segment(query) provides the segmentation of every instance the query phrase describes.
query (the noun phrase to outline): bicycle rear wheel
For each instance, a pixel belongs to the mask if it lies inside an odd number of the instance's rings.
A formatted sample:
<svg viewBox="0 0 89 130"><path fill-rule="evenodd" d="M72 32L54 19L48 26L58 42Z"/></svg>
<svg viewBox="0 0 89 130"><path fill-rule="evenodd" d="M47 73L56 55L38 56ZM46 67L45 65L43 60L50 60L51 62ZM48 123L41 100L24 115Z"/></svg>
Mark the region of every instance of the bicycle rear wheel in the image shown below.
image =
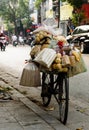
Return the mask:
<svg viewBox="0 0 89 130"><path fill-rule="evenodd" d="M68 115L68 111L69 101L69 77L68 79L66 75L65 75L60 77L61 79L61 81L59 85L59 117L60 121L64 124L66 124Z"/></svg>
<svg viewBox="0 0 89 130"><path fill-rule="evenodd" d="M44 73L42 73L42 91L41 95L43 103L43 104L45 107L48 106L51 100L51 96L50 87L50 82L51 82L50 78L50 74Z"/></svg>

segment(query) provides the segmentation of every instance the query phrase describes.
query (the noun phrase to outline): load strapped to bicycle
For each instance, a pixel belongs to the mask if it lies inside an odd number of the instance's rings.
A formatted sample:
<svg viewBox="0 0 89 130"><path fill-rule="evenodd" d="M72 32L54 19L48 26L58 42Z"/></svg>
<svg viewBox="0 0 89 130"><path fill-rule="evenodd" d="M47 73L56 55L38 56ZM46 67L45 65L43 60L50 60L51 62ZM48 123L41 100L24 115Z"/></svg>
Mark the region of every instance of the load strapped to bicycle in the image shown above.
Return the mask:
<svg viewBox="0 0 89 130"><path fill-rule="evenodd" d="M59 120L64 124L66 124L68 115L69 96L69 77L73 76L75 75L86 71L86 68L81 54L75 47L68 44L65 37L60 35L56 35L51 32L43 27L40 27L42 28L38 28L34 33L35 33L35 40L34 45L31 50L30 54L31 58L26 66L23 71L21 78L20 85L27 86L32 86L36 87L41 85L42 87L41 95L43 103L43 104L46 108L49 104L51 100L53 94L59 106Z"/></svg>

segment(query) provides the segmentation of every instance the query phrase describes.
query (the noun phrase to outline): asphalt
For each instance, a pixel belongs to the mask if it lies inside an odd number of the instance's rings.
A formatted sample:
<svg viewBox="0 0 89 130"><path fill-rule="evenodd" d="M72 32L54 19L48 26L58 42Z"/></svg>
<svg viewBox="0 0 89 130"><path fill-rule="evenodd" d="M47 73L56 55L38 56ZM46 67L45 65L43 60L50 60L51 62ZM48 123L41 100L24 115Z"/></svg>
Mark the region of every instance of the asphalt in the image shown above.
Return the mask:
<svg viewBox="0 0 89 130"><path fill-rule="evenodd" d="M66 125L63 125L58 119L58 112L57 105L54 100L54 99L50 106L54 107L56 108L51 111L48 110L48 111L43 108L41 104L40 91L41 88L39 86L39 88L20 86L19 83L21 74L16 72L13 73L13 69L12 71L11 69L7 71L7 69L3 67L0 67L0 86L4 88L11 88L10 92L7 94L12 98L8 99L0 100L0 130L40 130L44 129L42 130L88 130L89 128L89 104L86 104L86 106L83 102L79 101L75 101L75 100L73 97L70 101L69 108L69 115L68 120ZM77 105L78 103L79 105L79 106Z"/></svg>

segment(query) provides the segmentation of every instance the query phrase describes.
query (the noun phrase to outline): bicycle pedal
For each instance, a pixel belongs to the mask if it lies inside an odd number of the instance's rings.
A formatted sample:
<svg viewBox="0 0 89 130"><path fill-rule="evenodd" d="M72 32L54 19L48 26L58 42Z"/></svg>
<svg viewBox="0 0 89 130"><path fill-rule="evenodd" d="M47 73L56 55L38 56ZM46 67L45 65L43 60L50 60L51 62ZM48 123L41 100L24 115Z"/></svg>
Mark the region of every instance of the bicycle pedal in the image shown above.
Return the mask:
<svg viewBox="0 0 89 130"><path fill-rule="evenodd" d="M50 96L50 93L41 93L41 97L46 97Z"/></svg>
<svg viewBox="0 0 89 130"><path fill-rule="evenodd" d="M54 94L59 94L59 89L58 89L54 91Z"/></svg>

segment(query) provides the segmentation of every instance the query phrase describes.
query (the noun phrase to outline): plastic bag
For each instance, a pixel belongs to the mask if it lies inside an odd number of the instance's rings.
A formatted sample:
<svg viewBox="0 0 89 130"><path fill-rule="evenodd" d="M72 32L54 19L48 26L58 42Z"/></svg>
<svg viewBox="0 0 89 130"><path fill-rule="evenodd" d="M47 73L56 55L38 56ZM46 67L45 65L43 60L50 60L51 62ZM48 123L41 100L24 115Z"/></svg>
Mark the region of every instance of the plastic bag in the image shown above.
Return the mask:
<svg viewBox="0 0 89 130"><path fill-rule="evenodd" d="M63 55L62 58L62 66L66 67L71 65L70 60L68 55Z"/></svg>
<svg viewBox="0 0 89 130"><path fill-rule="evenodd" d="M31 61L27 63L23 70L20 81L20 85L24 86L35 87L41 86L41 81L39 68L37 66L34 62Z"/></svg>
<svg viewBox="0 0 89 130"><path fill-rule="evenodd" d="M70 61L71 65L71 66L75 66L76 62L75 56L69 56Z"/></svg>
<svg viewBox="0 0 89 130"><path fill-rule="evenodd" d="M68 73L69 77L82 73L87 71L87 69L82 56L81 56L79 61L76 61L75 65L72 65L74 66L69 68L69 72Z"/></svg>
<svg viewBox="0 0 89 130"><path fill-rule="evenodd" d="M35 34L41 31L44 31L54 36L58 36L62 34L62 30L60 28L56 29L51 26L48 26L44 24L44 25L40 27L33 31L33 34Z"/></svg>

